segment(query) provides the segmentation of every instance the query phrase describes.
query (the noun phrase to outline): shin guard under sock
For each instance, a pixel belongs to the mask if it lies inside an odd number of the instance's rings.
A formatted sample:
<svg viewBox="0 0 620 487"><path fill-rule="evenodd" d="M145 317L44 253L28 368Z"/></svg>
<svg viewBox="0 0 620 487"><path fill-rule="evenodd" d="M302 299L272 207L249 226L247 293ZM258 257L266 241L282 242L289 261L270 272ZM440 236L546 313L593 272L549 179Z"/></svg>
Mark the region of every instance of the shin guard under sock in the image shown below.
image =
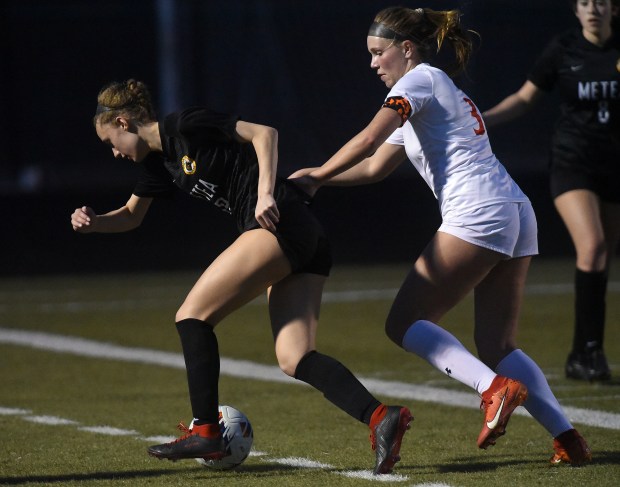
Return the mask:
<svg viewBox="0 0 620 487"><path fill-rule="evenodd" d="M440 371L472 388L481 394L488 389L496 375L492 370L467 350L455 336L439 326L427 320L418 320L406 331L402 341L402 346L404 350L417 355L424 359Z"/></svg>
<svg viewBox="0 0 620 487"><path fill-rule="evenodd" d="M369 424L372 413L381 404L359 381L344 365L333 358L312 350L302 357L295 370L295 378L307 383L323 393L327 399L349 415L362 422Z"/></svg>
<svg viewBox="0 0 620 487"><path fill-rule="evenodd" d="M205 322L197 319L187 319L179 321L176 325L181 341L186 369L192 413L196 424L211 423L218 423L218 407L219 403L218 388L220 365L218 342L212 326Z"/></svg>
<svg viewBox="0 0 620 487"><path fill-rule="evenodd" d="M500 361L496 368L498 374L520 381L528 387L528 398L523 405L528 412L555 438L562 433L572 428L571 424L550 388L542 371L536 363L527 355L518 348L510 353Z"/></svg>

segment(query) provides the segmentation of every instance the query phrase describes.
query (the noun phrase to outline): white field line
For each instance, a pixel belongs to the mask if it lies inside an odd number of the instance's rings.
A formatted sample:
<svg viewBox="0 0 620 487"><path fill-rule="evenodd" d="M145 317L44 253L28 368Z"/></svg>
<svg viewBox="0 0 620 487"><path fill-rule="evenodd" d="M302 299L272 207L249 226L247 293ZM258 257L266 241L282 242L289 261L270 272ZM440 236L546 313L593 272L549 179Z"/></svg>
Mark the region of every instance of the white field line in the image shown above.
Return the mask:
<svg viewBox="0 0 620 487"><path fill-rule="evenodd" d="M76 313L92 311L133 311L141 309L150 309L164 305L174 307L179 306L181 297L164 297L155 299L151 297L134 296L125 300L87 301L71 301L24 303L30 313L35 312L44 313L59 312ZM328 291L323 293L323 303L338 303L363 301L392 300L398 292L398 288L386 288L384 289L354 290L348 291ZM574 291L574 283L560 283L558 284L533 284L526 286L525 291L526 295L571 295ZM609 282L608 287L608 292L620 292L620 282ZM0 301L12 302L13 293L9 292L0 292ZM16 307L15 303L5 304L0 302L0 312L6 312ZM263 304L267 301L264 296L260 296L249 304Z"/></svg>
<svg viewBox="0 0 620 487"><path fill-rule="evenodd" d="M185 369L184 360L182 354L148 349L127 347L75 337L0 327L0 343L22 346L43 350L82 356L156 365L181 369ZM421 401L474 409L478 409L480 400L475 393L455 391L436 387L367 378L359 379L372 393L399 399L406 399L414 401ZM277 367L253 362L221 357L221 374L232 377L300 385L307 385L286 375ZM588 409L565 406L564 410L571 422L608 429L620 430L620 414ZM521 406L514 412L519 415L530 416Z"/></svg>

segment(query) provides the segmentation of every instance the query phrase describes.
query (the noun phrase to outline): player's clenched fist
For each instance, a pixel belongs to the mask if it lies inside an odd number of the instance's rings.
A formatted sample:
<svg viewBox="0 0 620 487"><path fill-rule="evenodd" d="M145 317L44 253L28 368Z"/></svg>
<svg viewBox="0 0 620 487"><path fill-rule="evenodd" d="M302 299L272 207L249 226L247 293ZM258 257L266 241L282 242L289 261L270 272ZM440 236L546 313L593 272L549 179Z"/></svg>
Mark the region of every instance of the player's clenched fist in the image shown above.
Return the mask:
<svg viewBox="0 0 620 487"><path fill-rule="evenodd" d="M84 206L76 209L71 216L71 223L74 230L82 233L86 233L94 231L93 224L96 217L96 214L93 209L89 207Z"/></svg>

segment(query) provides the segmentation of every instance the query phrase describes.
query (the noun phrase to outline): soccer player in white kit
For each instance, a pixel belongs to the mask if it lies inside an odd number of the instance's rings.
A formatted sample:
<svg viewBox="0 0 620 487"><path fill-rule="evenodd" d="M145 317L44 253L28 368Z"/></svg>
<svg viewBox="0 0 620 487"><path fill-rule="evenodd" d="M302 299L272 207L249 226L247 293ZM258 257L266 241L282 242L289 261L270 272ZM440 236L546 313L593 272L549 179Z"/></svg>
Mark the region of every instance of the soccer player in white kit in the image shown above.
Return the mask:
<svg viewBox="0 0 620 487"><path fill-rule="evenodd" d="M447 38L456 53L456 72L464 68L471 52L471 42L459 22L460 12L392 7L379 12L370 28L367 40L372 68L390 90L383 105L368 126L346 144L320 168L304 168L290 176L312 196L321 185L358 185L382 180L408 157L437 198L442 218L441 226L415 262L398 293L386 321L386 333L398 346L423 358L439 370L476 390L481 396L485 418L478 442L479 448L488 448L503 434L511 414L521 403L554 437L553 463L583 464L592 458L585 441L569 422L537 364L517 347L515 339L524 286L531 258L538 253L536 219L531 203L493 154L483 121L475 104L455 85L447 74L427 62ZM475 300L475 342L480 359L471 354L454 336L436 323L473 289Z"/></svg>

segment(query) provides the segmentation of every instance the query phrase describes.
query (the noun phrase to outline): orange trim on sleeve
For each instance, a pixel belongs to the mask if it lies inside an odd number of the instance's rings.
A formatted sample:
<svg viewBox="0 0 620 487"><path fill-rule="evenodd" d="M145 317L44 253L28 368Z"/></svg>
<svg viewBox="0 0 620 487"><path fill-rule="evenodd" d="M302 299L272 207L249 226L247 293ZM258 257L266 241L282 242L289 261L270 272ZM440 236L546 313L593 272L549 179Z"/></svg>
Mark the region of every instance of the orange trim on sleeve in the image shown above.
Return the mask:
<svg viewBox="0 0 620 487"><path fill-rule="evenodd" d="M409 102L406 98L398 96L399 97L391 97L385 100L384 104L381 106L395 110L400 116L402 121L401 126L407 121L411 114L412 108Z"/></svg>

